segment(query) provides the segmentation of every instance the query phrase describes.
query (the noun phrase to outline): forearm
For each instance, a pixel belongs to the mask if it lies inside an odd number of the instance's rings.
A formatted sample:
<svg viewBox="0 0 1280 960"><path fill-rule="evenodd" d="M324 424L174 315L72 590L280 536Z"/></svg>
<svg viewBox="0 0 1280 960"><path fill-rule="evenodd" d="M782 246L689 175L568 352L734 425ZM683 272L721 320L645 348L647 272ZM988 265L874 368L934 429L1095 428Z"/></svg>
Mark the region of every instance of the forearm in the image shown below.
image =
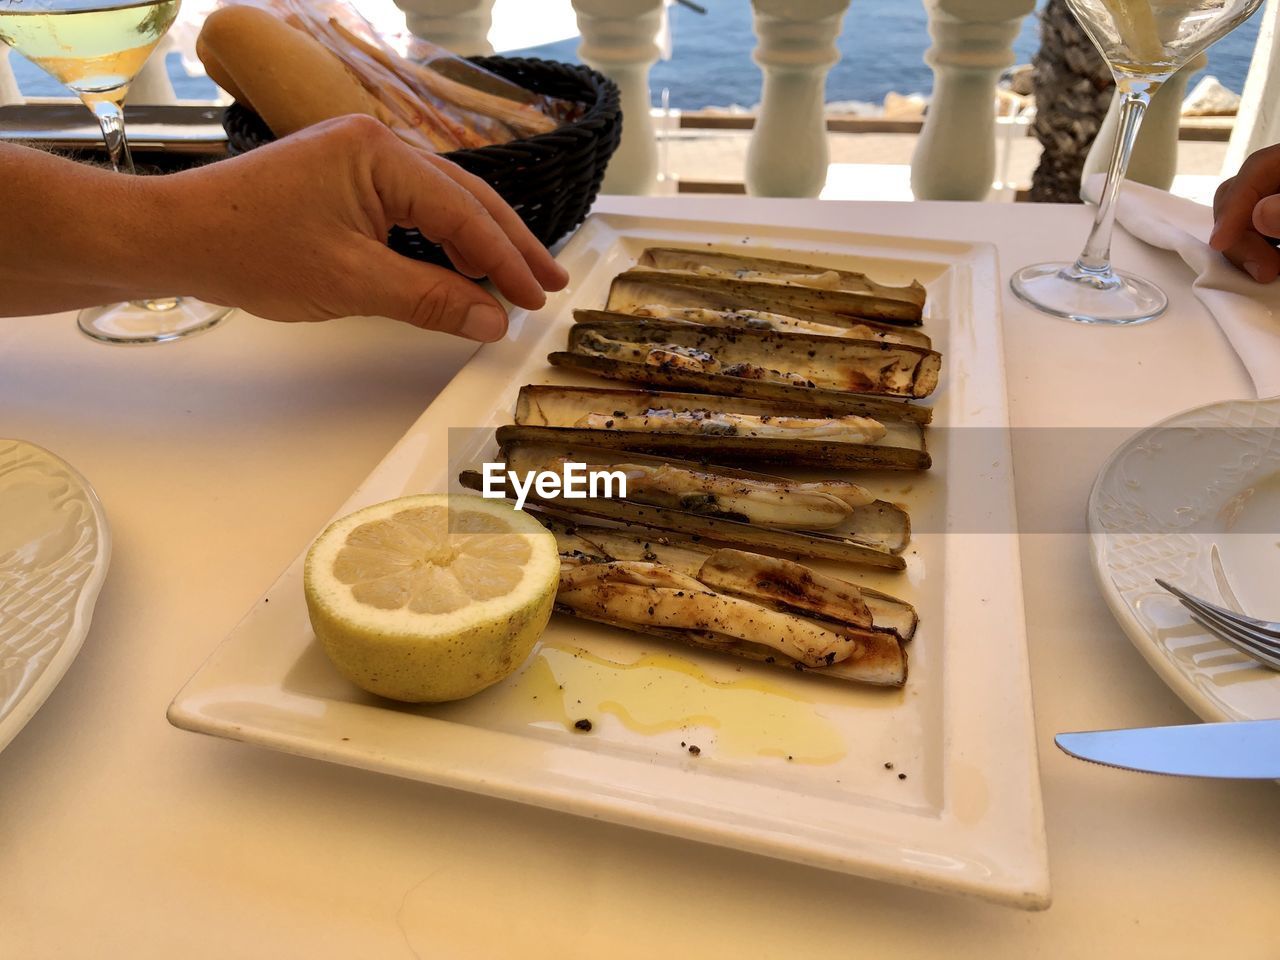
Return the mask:
<svg viewBox="0 0 1280 960"><path fill-rule="evenodd" d="M161 178L134 177L67 160L33 149L0 143L0 316L39 314L117 301L186 292L166 288L175 280L166 276L163 251L170 242L178 218Z"/></svg>

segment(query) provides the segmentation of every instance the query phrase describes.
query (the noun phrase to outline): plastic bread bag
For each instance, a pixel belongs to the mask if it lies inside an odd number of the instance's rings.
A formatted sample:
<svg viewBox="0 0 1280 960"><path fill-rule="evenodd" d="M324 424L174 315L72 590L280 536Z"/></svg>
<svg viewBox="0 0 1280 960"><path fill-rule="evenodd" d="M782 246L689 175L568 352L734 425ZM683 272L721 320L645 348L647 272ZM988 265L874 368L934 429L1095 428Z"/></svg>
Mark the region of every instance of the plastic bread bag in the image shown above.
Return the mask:
<svg viewBox="0 0 1280 960"><path fill-rule="evenodd" d="M236 4L258 7L309 35L337 57L373 97L384 106L391 126L405 139L438 152L500 144L553 130L580 112L582 106L532 93L436 46L414 39L398 38L408 57L375 32L370 23L350 6L337 0L236 0Z"/></svg>

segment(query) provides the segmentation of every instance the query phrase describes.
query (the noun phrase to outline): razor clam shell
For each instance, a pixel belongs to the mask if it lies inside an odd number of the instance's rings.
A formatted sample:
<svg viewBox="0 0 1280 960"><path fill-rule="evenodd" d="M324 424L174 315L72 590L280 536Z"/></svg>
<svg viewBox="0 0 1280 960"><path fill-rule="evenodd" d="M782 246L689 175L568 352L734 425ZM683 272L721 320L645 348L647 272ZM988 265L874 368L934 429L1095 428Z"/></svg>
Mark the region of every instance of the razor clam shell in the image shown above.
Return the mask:
<svg viewBox="0 0 1280 960"><path fill-rule="evenodd" d="M578 521L572 513L551 507L539 506L532 511L536 518L556 535L563 557L566 545L573 543L585 560L638 560L660 563L678 572L697 577L705 561L719 548L656 531L633 527L604 527ZM902 642L912 640L919 617L911 604L887 594L856 584L872 616L872 629L893 634Z"/></svg>
<svg viewBox="0 0 1280 960"><path fill-rule="evenodd" d="M873 618L856 585L815 571L793 561L729 549L713 552L696 575L698 580L717 591L743 597L773 607L868 630L872 628Z"/></svg>
<svg viewBox="0 0 1280 960"><path fill-rule="evenodd" d="M542 499L531 489L526 501L532 505L543 505L583 516L665 531L695 541L707 540L718 544L801 559L808 558L827 559L900 571L906 568L906 560L881 545L856 541L846 536L840 537L817 533L765 528L734 520L707 516L620 500L588 499L567 501L562 499ZM463 471L458 478L467 489L480 490L484 485L478 471Z"/></svg>
<svg viewBox="0 0 1280 960"><path fill-rule="evenodd" d="M852 507L849 515L836 527L821 531L801 530L783 530L720 516L700 514L671 507L656 508L679 514L729 522L753 529L795 533L804 536L826 536L845 540L894 554L900 553L910 541L910 519L905 510L887 501L877 500ZM587 446L567 446L518 443L500 445L501 456L510 463L513 456L526 456L536 462L541 458L566 456L590 466L607 468L626 463L658 467L664 465L716 475L723 478L775 483L795 483L787 478L728 467ZM617 502L584 500L578 502ZM653 506L636 502L635 506Z"/></svg>
<svg viewBox="0 0 1280 960"><path fill-rule="evenodd" d="M923 433L914 429L928 425L932 421L933 408L897 398L816 391L821 397L810 396L810 391L796 397L794 388L757 381L742 381L780 388L781 395L760 397L729 390L715 392L690 388L683 390L663 390L625 386L585 387L580 386L526 385L520 393L543 401L555 391L585 396L589 401L618 399L625 409L639 413L654 398L693 409L737 410L751 414L774 414L780 411L794 411L799 415L827 416L852 414L877 420L893 431L899 423L911 428L903 434L904 446L915 447L917 436L923 449ZM517 417L526 416L528 425L556 425L539 408L517 401ZM582 356L584 362L602 358ZM733 382L737 378L722 378Z"/></svg>
<svg viewBox="0 0 1280 960"><path fill-rule="evenodd" d="M872 614L874 629L892 632L903 642L908 642L913 638L919 622L918 614L912 605L888 594L862 587L863 598Z"/></svg>
<svg viewBox="0 0 1280 960"><path fill-rule="evenodd" d="M687 459L776 461L799 466L816 466L843 469L867 468L924 470L932 466L921 424L892 418L907 405L901 402L870 398L857 409L839 410L801 404L697 394L629 390L624 388L565 387L544 385L522 387L516 404L515 425L499 428L499 441L520 439L605 446L610 448L669 454ZM877 420L887 428L886 436L871 444L830 438L802 439L755 437L748 434L706 436L625 429L624 423L605 430L573 426L586 413L640 415L650 408L670 409L676 412L706 410L755 416L784 416L821 418L853 414Z"/></svg>
<svg viewBox="0 0 1280 960"><path fill-rule="evenodd" d="M808 667L770 647L741 641L727 642L717 635L698 631L684 631L612 619L597 614L587 615L556 602L555 610L566 615L664 639L682 645L699 647L813 675L883 686L901 687L905 684L907 673L907 657L898 640L890 634L873 631L850 631L865 647L863 655L855 659L850 658L827 667Z"/></svg>
<svg viewBox="0 0 1280 960"><path fill-rule="evenodd" d="M644 251L638 261L637 272L647 269L698 275L697 271L705 267L732 272L755 271L784 275L788 273L809 276L833 270L839 277L838 287L827 289L786 282L785 276L776 280L722 278L727 288L768 298L775 303L785 302L834 312L910 325L920 325L926 296L926 290L917 280L906 286L893 286L877 283L861 273L793 261L770 259L706 250L689 250L669 248L651 248Z"/></svg>
<svg viewBox="0 0 1280 960"><path fill-rule="evenodd" d="M868 394L917 398L927 397L937 387L941 366L940 354L917 347L805 334L754 330L732 331L674 321L630 318L579 323L570 328L568 350L570 354L596 356L585 344L593 334L638 347L673 345L707 352L723 364L746 362L788 373L807 380L832 376L838 370L848 385L837 387L805 386L793 383L774 383L786 388L791 398L813 401L826 399L822 394ZM702 392L722 392L714 386L726 380L756 384L769 382L717 373L684 372L702 378ZM895 370L872 380L859 366L891 363ZM617 365L630 364L648 369L657 369L638 361L604 357ZM551 354L550 360L555 364L558 354Z"/></svg>
<svg viewBox="0 0 1280 960"><path fill-rule="evenodd" d="M720 278L642 270L632 270L617 276L612 282L604 311L635 315L638 309L653 304L678 308L701 308L733 313L746 309L776 314L799 320L846 328L859 327L867 332L866 339L879 339L931 348L930 336L916 328L795 305L781 306L768 297L768 290L755 294L729 290Z"/></svg>

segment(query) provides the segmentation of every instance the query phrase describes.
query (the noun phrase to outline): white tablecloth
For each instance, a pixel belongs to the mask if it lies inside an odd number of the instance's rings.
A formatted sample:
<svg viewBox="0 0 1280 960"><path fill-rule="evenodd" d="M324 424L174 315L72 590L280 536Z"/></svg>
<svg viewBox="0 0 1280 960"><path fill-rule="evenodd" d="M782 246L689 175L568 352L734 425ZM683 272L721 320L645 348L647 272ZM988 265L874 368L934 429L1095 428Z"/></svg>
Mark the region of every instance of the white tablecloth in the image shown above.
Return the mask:
<svg viewBox="0 0 1280 960"><path fill-rule="evenodd" d="M45 705L0 757L0 957L600 957L943 957L1277 956L1273 927L1280 882L1280 796L1272 784L1188 781L1123 773L1067 759L1050 742L1058 730L1186 722L1193 719L1120 633L1095 590L1082 531L1085 497L1098 465L1125 431L1100 431L1061 457L1048 430L1015 431L1018 510L1026 533L1021 547L1055 905L1039 915L874 883L192 735L169 727L163 713L174 693L469 356L468 344L370 318L288 328L237 314L221 329L183 343L140 349L105 348L78 335L69 316L0 320L0 433L45 445L81 469L102 496L115 536L114 560L84 650ZM1194 297L1180 260L1117 236L1117 261L1162 283L1172 299L1167 317L1139 329L1101 330L1043 318L1004 296L1008 380L1015 427L1140 427L1188 406L1249 393L1241 367ZM1002 273L1034 260L1073 255L1089 224L1084 209L1022 205L857 204L729 199L604 199L601 209L990 241L998 246Z"/></svg>

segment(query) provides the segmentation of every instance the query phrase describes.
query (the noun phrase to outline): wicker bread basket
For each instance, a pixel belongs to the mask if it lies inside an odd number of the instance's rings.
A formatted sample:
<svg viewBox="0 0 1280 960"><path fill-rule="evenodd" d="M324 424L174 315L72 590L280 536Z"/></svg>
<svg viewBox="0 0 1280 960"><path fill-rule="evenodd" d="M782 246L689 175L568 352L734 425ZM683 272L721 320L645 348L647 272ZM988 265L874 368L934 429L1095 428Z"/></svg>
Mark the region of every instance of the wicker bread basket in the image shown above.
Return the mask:
<svg viewBox="0 0 1280 960"><path fill-rule="evenodd" d="M533 92L583 103L588 108L580 118L549 132L503 144L450 152L443 155L487 181L518 213L542 243L550 245L581 224L597 195L608 162L620 142L622 120L617 87L612 81L587 67L531 58L474 57L474 63ZM259 116L237 102L226 109L223 119L230 154L243 153L276 139ZM422 237L416 230L392 229L388 244L401 254L447 267L451 265L440 247Z"/></svg>

